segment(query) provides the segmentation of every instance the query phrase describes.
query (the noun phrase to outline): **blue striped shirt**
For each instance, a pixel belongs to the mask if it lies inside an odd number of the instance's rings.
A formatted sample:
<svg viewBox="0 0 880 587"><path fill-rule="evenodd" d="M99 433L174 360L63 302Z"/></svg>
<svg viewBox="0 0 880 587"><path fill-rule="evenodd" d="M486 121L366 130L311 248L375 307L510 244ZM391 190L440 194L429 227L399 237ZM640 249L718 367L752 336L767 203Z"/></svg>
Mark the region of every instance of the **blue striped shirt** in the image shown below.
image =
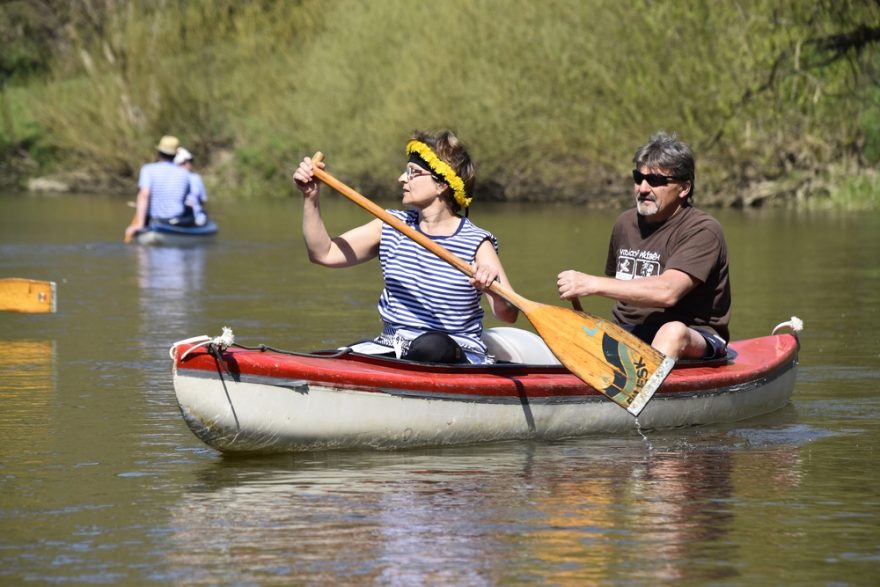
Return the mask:
<svg viewBox="0 0 880 587"><path fill-rule="evenodd" d="M467 276L388 225L383 225L379 250L379 257L384 277L385 286L378 303L379 314L385 323L385 330L396 332L408 340L430 330L447 332L463 349L485 353L487 348L481 339L484 312L480 304L481 292L470 284ZM498 240L490 233L476 226L466 218L462 218L459 229L451 236L429 236L432 240L468 263L473 263L478 248L487 238L498 251ZM419 231L417 210L387 210L415 230Z"/></svg>
<svg viewBox="0 0 880 587"><path fill-rule="evenodd" d="M143 165L140 171L138 186L139 190L145 187L149 189L149 202L147 214L149 218L166 219L180 216L184 211L184 199L189 191L190 185L189 171L169 161L164 160Z"/></svg>

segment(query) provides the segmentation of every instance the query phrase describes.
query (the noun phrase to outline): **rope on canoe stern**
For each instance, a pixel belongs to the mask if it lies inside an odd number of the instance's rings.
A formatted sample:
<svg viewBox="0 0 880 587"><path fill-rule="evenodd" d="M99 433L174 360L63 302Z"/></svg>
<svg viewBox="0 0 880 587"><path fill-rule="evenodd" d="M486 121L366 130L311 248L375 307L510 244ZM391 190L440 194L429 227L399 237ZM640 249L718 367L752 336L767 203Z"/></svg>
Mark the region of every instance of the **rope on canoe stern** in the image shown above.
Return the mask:
<svg viewBox="0 0 880 587"><path fill-rule="evenodd" d="M799 317L794 316L789 320L779 324L772 330L771 334L774 335L780 330L784 328L789 328L796 335L803 330L803 322Z"/></svg>

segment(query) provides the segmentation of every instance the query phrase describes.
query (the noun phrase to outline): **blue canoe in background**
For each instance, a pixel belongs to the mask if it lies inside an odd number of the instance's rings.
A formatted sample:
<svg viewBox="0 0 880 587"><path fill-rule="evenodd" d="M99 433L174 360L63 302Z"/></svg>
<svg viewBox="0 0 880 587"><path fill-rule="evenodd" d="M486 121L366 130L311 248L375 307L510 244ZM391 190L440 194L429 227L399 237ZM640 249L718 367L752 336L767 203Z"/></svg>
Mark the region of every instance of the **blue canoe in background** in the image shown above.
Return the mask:
<svg viewBox="0 0 880 587"><path fill-rule="evenodd" d="M182 226L165 223L151 223L135 235L134 241L141 245L162 246L191 246L209 242L214 238L218 231L218 225L209 219L206 224L199 226Z"/></svg>

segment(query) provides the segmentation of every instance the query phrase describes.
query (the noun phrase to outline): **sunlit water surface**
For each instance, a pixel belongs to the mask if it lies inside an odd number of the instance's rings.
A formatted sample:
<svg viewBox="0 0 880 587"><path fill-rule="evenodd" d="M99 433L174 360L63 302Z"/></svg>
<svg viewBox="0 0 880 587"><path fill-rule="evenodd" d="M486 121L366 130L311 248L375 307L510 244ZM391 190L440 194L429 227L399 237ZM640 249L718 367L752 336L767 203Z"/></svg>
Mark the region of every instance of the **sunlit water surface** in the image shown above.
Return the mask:
<svg viewBox="0 0 880 587"><path fill-rule="evenodd" d="M725 226L732 258L735 339L762 335L794 314L803 319L801 364L792 404L777 413L740 424L617 437L381 452L337 452L231 459L201 444L187 429L176 406L167 351L174 341L231 327L240 342L300 350L337 346L375 333L379 278L376 263L338 272L308 265L301 242L299 200L214 204L221 232L214 245L191 249L140 248L120 242L132 209L111 196L0 196L0 275L57 281L59 310L54 316L0 313L0 583L116 584L579 585L875 585L880 569L880 468L876 466L880 405L880 262L880 220L876 214L716 211ZM532 300L555 304L555 274L570 267L601 273L613 212L595 212L571 206L476 206L472 219L499 235L503 259L516 291ZM333 231L370 219L350 203L328 198L323 208ZM610 305L602 300L584 300L586 311L607 315Z"/></svg>

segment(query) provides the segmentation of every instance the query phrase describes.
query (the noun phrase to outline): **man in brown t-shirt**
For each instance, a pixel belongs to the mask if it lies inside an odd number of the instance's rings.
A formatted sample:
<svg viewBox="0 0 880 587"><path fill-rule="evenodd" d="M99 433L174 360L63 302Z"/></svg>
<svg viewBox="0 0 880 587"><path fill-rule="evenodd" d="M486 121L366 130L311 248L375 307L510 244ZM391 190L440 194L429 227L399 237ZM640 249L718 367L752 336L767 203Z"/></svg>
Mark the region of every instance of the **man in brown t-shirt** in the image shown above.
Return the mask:
<svg viewBox="0 0 880 587"><path fill-rule="evenodd" d="M713 217L691 205L694 188L695 166L692 150L674 135L660 132L635 152L633 176L636 207L621 214L613 227L604 276L596 276L572 270L560 272L557 283L560 297L566 300L588 295L597 295L616 300L613 310L614 320L671 358L712 358L725 355L728 340L731 303L727 249L721 226Z"/></svg>

